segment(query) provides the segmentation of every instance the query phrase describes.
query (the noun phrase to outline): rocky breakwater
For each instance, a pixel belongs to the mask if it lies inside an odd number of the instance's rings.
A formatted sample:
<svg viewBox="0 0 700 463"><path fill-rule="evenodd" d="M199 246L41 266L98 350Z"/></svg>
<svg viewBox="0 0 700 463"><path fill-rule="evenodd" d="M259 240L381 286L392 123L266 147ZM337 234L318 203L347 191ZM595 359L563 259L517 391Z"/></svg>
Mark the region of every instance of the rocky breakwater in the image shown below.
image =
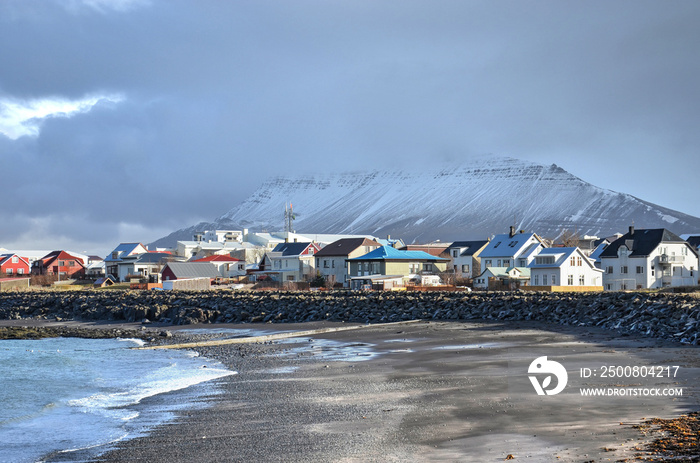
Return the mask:
<svg viewBox="0 0 700 463"><path fill-rule="evenodd" d="M445 320L534 320L576 326L598 326L624 333L638 334L700 345L700 298L689 294L645 293L566 293L510 292L256 292L117 291L86 292L17 292L0 294L0 319L105 320L136 322L160 322L172 324L268 322L274 323L316 321L322 320L373 323L420 319Z"/></svg>

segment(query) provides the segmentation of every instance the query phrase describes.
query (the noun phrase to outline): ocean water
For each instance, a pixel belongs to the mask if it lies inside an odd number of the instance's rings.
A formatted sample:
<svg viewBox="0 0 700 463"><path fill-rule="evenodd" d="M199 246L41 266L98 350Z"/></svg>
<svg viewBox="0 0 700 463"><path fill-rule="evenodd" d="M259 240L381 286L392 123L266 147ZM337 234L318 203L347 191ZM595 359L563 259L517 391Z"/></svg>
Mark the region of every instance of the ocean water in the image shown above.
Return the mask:
<svg viewBox="0 0 700 463"><path fill-rule="evenodd" d="M186 394L187 388L197 385L200 394L216 392L211 380L235 374L218 363L199 357L195 352L174 350L136 350L131 348L143 343L139 340L55 338L39 340L0 340L0 463L38 462L47 460L80 461L109 449L113 443L143 435L154 426L173 418L175 411L197 406L197 394ZM164 394L180 390L177 396Z"/></svg>

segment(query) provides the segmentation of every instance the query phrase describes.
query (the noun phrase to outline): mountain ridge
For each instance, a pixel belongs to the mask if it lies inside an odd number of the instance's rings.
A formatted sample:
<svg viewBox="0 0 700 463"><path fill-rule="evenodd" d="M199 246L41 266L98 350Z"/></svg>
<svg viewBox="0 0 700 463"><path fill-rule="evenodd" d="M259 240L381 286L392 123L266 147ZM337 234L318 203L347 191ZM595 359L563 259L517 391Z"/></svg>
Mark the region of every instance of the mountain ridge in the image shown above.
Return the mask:
<svg viewBox="0 0 700 463"><path fill-rule="evenodd" d="M564 228L582 234L605 236L627 229L633 223L639 228L667 228L675 233L685 233L700 230L700 218L662 207L627 194L604 189L586 182L554 164L548 166L510 158L494 158L451 167L437 167L420 171L407 170L320 174L297 177L276 177L268 179L249 197L212 222L205 222L179 230L153 243L158 246L172 245L178 240L190 240L194 232L203 229L225 228L278 231L284 229L284 206L292 202L297 218L293 227L301 233L369 234L380 237L390 234L410 242L426 242L436 240L481 239L506 230L512 225L519 229L535 232L542 236L556 238Z"/></svg>

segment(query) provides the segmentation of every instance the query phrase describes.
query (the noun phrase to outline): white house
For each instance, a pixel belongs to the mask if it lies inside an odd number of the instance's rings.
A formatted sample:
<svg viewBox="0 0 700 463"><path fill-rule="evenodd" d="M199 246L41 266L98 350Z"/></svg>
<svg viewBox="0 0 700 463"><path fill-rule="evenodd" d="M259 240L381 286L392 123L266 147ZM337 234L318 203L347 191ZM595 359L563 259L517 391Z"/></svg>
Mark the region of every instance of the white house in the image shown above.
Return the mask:
<svg viewBox="0 0 700 463"><path fill-rule="evenodd" d="M266 254L261 265L262 269L267 273L277 275L282 282L291 282L309 280L313 278L315 274L315 254L322 248L316 243L303 243L295 242L293 243L280 243L270 252Z"/></svg>
<svg viewBox="0 0 700 463"><path fill-rule="evenodd" d="M488 267L527 267L534 259L539 252L546 247L543 241L535 233L515 233L515 228L511 226L510 233L496 235L480 253L481 265L481 275Z"/></svg>
<svg viewBox="0 0 700 463"><path fill-rule="evenodd" d="M481 272L481 252L485 249L489 242L488 240L482 240L480 241L458 241L454 242L447 248L451 261L452 268L456 277L461 278L472 278L478 276Z"/></svg>
<svg viewBox="0 0 700 463"><path fill-rule="evenodd" d="M105 274L114 276L115 278L119 278L119 263L122 262L122 259L129 256L142 254L148 251L144 245L140 243L121 243L104 259L105 267Z"/></svg>
<svg viewBox="0 0 700 463"><path fill-rule="evenodd" d="M154 283L158 283L160 274L166 264L171 261L180 260L168 252L163 253L159 252L146 252L137 255L131 254L132 255L123 256L117 265L118 270L116 274L111 274L118 277L120 281L126 281L135 278L148 278L149 282Z"/></svg>
<svg viewBox="0 0 700 463"><path fill-rule="evenodd" d="M585 287L598 286L602 287L603 283L602 278L603 271L597 268L594 261L585 255L579 247L558 247L542 249L530 265L530 286L559 286L576 287Z"/></svg>
<svg viewBox="0 0 700 463"><path fill-rule="evenodd" d="M644 229L636 230L632 225L627 233L609 245L600 255L603 277L604 290L618 290L649 289L674 286L698 285L698 253L688 242L666 229Z"/></svg>

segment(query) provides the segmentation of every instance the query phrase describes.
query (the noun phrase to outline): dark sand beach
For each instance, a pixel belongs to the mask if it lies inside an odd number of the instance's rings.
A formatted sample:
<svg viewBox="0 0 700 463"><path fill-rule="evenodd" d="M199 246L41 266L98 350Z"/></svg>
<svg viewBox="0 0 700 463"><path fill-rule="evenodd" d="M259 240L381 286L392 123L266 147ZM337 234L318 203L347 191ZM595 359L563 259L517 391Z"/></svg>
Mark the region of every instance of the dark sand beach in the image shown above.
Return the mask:
<svg viewBox="0 0 700 463"><path fill-rule="evenodd" d="M462 322L420 322L411 324L379 326L272 342L196 348L203 355L220 360L239 374L218 380L222 393L201 398L208 406L180 414L174 421L156 428L148 436L126 441L99 458L103 462L276 461L294 462L381 461L450 461L473 462L506 461L557 462L626 461L645 454L640 446L648 438L632 426L652 417L673 418L698 408L699 349L648 338L621 337L613 332L587 327L566 327L532 322L484 323ZM546 355L564 364L569 374L566 390L554 396L537 396L526 371L533 359ZM600 369L600 365L680 365L676 378L581 378L580 368ZM682 397L581 397L580 387L656 388L683 387ZM175 342L198 338L203 327L214 332L223 328L274 330L297 330L344 325L336 323L270 325L202 325L173 329Z"/></svg>

